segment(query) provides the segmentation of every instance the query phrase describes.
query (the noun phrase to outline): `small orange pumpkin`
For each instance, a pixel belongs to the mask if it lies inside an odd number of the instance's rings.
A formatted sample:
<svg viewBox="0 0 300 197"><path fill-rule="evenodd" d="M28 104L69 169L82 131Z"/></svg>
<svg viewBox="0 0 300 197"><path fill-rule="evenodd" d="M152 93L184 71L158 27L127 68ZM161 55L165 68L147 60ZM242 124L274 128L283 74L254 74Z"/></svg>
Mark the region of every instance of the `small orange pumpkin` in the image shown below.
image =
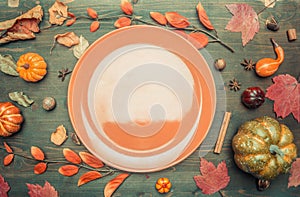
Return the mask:
<svg viewBox="0 0 300 197"><path fill-rule="evenodd" d="M9 102L1 102L0 105L0 136L7 137L17 132L21 129L21 124L23 121L23 117L21 114L20 109L11 103Z"/></svg>
<svg viewBox="0 0 300 197"><path fill-rule="evenodd" d="M164 177L160 178L157 181L155 186L158 192L161 193L168 193L170 190L172 186L172 185L169 179Z"/></svg>
<svg viewBox="0 0 300 197"><path fill-rule="evenodd" d="M17 62L17 73L18 71L20 77L29 82L36 82L42 79L47 73L47 69L46 71L47 65L43 57L36 53L27 53L20 56L18 61Z"/></svg>

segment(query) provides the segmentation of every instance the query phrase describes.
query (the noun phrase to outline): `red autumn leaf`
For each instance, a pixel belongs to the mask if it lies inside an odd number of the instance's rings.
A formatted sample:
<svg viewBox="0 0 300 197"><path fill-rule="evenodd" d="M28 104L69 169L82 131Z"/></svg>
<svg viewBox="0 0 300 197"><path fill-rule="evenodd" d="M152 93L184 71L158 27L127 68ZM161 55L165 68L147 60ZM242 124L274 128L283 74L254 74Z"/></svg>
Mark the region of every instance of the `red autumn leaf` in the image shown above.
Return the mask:
<svg viewBox="0 0 300 197"><path fill-rule="evenodd" d="M256 33L258 33L259 29L259 23L257 14L251 6L245 3L237 3L239 4L234 4L226 5L227 9L234 15L228 23L225 29L229 30L232 32L241 32L242 34L242 45L245 46L249 41L253 39Z"/></svg>
<svg viewBox="0 0 300 197"><path fill-rule="evenodd" d="M290 114L291 113L292 113L295 119L299 122L300 122L300 84L294 77L288 74L284 74L276 76L272 79L274 83L275 84L273 84L267 88L266 97L274 101L274 110L277 116L277 117L281 117L284 118Z"/></svg>
<svg viewBox="0 0 300 197"><path fill-rule="evenodd" d="M158 12L150 12L150 17L154 20L161 25L165 25L167 24L167 20L165 16L162 14Z"/></svg>
<svg viewBox="0 0 300 197"><path fill-rule="evenodd" d="M45 157L43 152L39 147L33 146L31 148L31 155L37 160L44 160Z"/></svg>
<svg viewBox="0 0 300 197"><path fill-rule="evenodd" d="M43 187L37 184L36 185L27 183L28 193L30 197L57 197L59 196L57 191L55 189L50 183L46 181Z"/></svg>
<svg viewBox="0 0 300 197"><path fill-rule="evenodd" d="M37 164L34 166L34 173L37 174L42 174L46 171L47 167L47 163L41 162Z"/></svg>
<svg viewBox="0 0 300 197"><path fill-rule="evenodd" d="M5 148L8 154L9 153L13 153L13 151L11 147L5 142L3 143Z"/></svg>
<svg viewBox="0 0 300 197"><path fill-rule="evenodd" d="M296 187L300 185L300 158L297 158L296 161L293 162L290 170L290 175L288 181L288 188L292 187L292 186Z"/></svg>
<svg viewBox="0 0 300 197"><path fill-rule="evenodd" d="M212 162L209 162L203 158L201 158L200 163L200 171L202 175L193 176L197 186L201 189L204 194L212 194L226 187L230 181L230 177L228 175L228 170L225 162L224 161L218 164L217 169Z"/></svg>
<svg viewBox="0 0 300 197"><path fill-rule="evenodd" d="M207 29L211 30L215 29L214 28L211 22L210 21L208 16L206 12L201 3L202 2L199 2L196 7L197 12L198 16L198 17L200 21Z"/></svg>
<svg viewBox="0 0 300 197"><path fill-rule="evenodd" d="M61 166L58 170L59 173L65 176L69 176L69 177L74 175L78 173L79 169L80 168L74 165L63 165L65 166Z"/></svg>
<svg viewBox="0 0 300 197"><path fill-rule="evenodd" d="M82 160L81 159L79 155L75 152L72 150L68 148L64 148L63 150L63 154L66 160L72 163L76 164L80 164Z"/></svg>
<svg viewBox="0 0 300 197"><path fill-rule="evenodd" d="M121 0L121 4L120 5L121 9L124 13L128 15L132 15L133 13L133 7L131 3L127 0Z"/></svg>
<svg viewBox="0 0 300 197"><path fill-rule="evenodd" d="M5 181L4 177L0 174L0 196L3 197L8 197L8 196L7 194L10 189L10 188L9 184Z"/></svg>
<svg viewBox="0 0 300 197"><path fill-rule="evenodd" d="M91 181L98 179L102 177L102 174L100 172L96 171L90 171L88 172L87 172L80 177L78 181L78 187Z"/></svg>
<svg viewBox="0 0 300 197"><path fill-rule="evenodd" d="M97 158L93 155L87 152L79 152L79 154L84 163L85 163L90 166L94 168L100 168L104 166L103 162Z"/></svg>
<svg viewBox="0 0 300 197"><path fill-rule="evenodd" d="M127 17L121 17L115 21L114 25L116 28L120 28L128 26L132 25L131 24L131 19Z"/></svg>
<svg viewBox="0 0 300 197"><path fill-rule="evenodd" d="M3 162L4 166L6 166L10 165L14 158L14 154L9 154L5 156Z"/></svg>
<svg viewBox="0 0 300 197"><path fill-rule="evenodd" d="M93 21L90 26L90 32L94 32L98 30L100 27L100 22L98 21Z"/></svg>
<svg viewBox="0 0 300 197"><path fill-rule="evenodd" d="M166 11L165 16L167 20L173 27L180 28L185 28L189 26L190 24L190 23L187 18L183 16L176 12L167 12Z"/></svg>
<svg viewBox="0 0 300 197"><path fill-rule="evenodd" d="M204 47L208 44L208 37L206 35L199 32L200 33L195 33L187 34L186 32L178 30L173 31L189 41L192 44L198 49L200 49Z"/></svg>
<svg viewBox="0 0 300 197"><path fill-rule="evenodd" d="M109 181L106 185L104 189L104 196L107 197L111 197L112 195L118 188L127 178L130 175L126 173L125 173L117 175L115 178L114 178Z"/></svg>

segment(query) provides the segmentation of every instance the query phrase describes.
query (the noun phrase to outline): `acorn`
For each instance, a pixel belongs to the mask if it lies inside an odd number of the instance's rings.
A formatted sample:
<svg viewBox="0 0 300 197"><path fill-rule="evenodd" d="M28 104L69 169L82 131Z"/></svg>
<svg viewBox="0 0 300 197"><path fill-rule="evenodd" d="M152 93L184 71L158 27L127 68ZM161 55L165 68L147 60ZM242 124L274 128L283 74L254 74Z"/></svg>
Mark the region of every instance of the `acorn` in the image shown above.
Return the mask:
<svg viewBox="0 0 300 197"><path fill-rule="evenodd" d="M220 58L216 59L214 64L216 69L219 69L217 70L222 71L226 66L226 62L223 58Z"/></svg>
<svg viewBox="0 0 300 197"><path fill-rule="evenodd" d="M266 21L266 25L269 30L274 31L278 31L280 27L278 23L272 15L271 17L269 17Z"/></svg>

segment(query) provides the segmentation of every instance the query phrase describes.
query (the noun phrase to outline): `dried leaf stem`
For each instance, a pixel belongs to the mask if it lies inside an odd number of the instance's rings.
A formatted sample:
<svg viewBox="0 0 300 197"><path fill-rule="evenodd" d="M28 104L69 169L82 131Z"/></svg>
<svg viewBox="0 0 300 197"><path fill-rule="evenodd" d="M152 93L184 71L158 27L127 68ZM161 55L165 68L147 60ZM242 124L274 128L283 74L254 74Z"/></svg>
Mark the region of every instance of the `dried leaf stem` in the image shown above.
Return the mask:
<svg viewBox="0 0 300 197"><path fill-rule="evenodd" d="M114 173L118 171L118 170L113 169L106 166L106 167L98 169L94 168L91 167L84 164L75 164L68 161L62 160L50 160L48 159L38 160L32 157L17 153L13 152L12 154L23 158L29 160L41 162L44 162L48 164L66 164L75 165L80 168L84 168L84 169L96 171L104 173L106 173L102 175L105 176L106 176ZM6 149L1 147L0 148L0 149L6 151Z"/></svg>
<svg viewBox="0 0 300 197"><path fill-rule="evenodd" d="M196 27L197 26L193 26L186 28L177 28L166 26L164 27L170 30L182 30L194 32L201 32L209 36L215 40L211 41L212 42L218 42L229 50L233 53L234 51L234 49L224 42L217 36L214 35L207 31ZM134 21L142 22L141 23L149 25L162 27L162 26L157 24L146 21L134 16L125 16L128 17L132 17L130 18Z"/></svg>

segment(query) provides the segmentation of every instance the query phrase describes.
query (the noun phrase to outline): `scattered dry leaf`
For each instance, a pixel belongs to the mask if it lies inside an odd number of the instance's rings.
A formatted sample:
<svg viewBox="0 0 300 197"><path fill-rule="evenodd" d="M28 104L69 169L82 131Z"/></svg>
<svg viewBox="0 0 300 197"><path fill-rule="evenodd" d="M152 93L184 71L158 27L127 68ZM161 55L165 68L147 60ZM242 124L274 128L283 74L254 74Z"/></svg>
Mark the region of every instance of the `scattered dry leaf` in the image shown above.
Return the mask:
<svg viewBox="0 0 300 197"><path fill-rule="evenodd" d="M100 27L100 22L98 21L93 21L90 26L90 32L94 32L98 30Z"/></svg>
<svg viewBox="0 0 300 197"><path fill-rule="evenodd" d="M132 15L133 13L133 7L131 3L127 0L121 0L121 4L120 5L121 9L124 13L128 15Z"/></svg>
<svg viewBox="0 0 300 197"><path fill-rule="evenodd" d="M34 146L31 146L31 154L33 157L34 158L37 160L44 160L45 158L44 152L38 147Z"/></svg>
<svg viewBox="0 0 300 197"><path fill-rule="evenodd" d="M58 0L55 1L55 2L48 11L49 11L49 20L50 24L62 25L66 19L68 15L68 6L67 6L63 3Z"/></svg>
<svg viewBox="0 0 300 197"><path fill-rule="evenodd" d="M46 181L43 187L37 184L36 185L27 183L28 193L30 197L57 197L59 196L57 191L55 189L50 183Z"/></svg>
<svg viewBox="0 0 300 197"><path fill-rule="evenodd" d="M0 53L0 71L6 74L13 76L19 76L19 74L16 70L17 66L15 61L11 55L1 55Z"/></svg>
<svg viewBox="0 0 300 197"><path fill-rule="evenodd" d="M63 165L65 166L61 166L58 170L59 173L65 176L69 176L69 177L74 175L78 173L79 169L80 168L74 165Z"/></svg>
<svg viewBox="0 0 300 197"><path fill-rule="evenodd" d="M96 171L90 171L85 173L79 178L78 183L78 187L91 181L98 179L102 177L102 174L100 172Z"/></svg>
<svg viewBox="0 0 300 197"><path fill-rule="evenodd" d="M87 12L88 16L89 16L94 19L97 19L98 17L98 15L96 11L92 8L87 8Z"/></svg>
<svg viewBox="0 0 300 197"><path fill-rule="evenodd" d="M5 156L3 162L4 166L7 166L11 164L14 158L14 154L9 154Z"/></svg>
<svg viewBox="0 0 300 197"><path fill-rule="evenodd" d="M266 97L274 101L274 113L275 111L277 117L280 117L285 118L291 113L298 122L300 122L300 109L299 105L300 95L300 82L298 82L296 78L288 74L283 74L276 76L271 80L275 83L273 84L267 88Z"/></svg>
<svg viewBox="0 0 300 197"><path fill-rule="evenodd" d="M81 35L79 39L79 44L75 45L73 49L73 53L75 57L79 59L85 51L89 46L89 42ZM73 141L73 138L72 139Z"/></svg>
<svg viewBox="0 0 300 197"><path fill-rule="evenodd" d="M35 33L39 32L39 29L38 24L42 21L43 13L42 7L39 5L35 6L37 7L32 8L32 9L16 18L1 22L0 23L0 31L6 31L0 38L0 44L3 43L7 43L11 41L22 40L31 39L35 38Z"/></svg>
<svg viewBox="0 0 300 197"><path fill-rule="evenodd" d="M115 178L114 178L109 181L106 185L104 189L104 196L107 197L111 197L112 195L125 180L129 175L130 174L125 173L117 175Z"/></svg>
<svg viewBox="0 0 300 197"><path fill-rule="evenodd" d="M27 95L22 92L17 92L18 91L14 92L10 92L8 95L10 99L17 102L18 104L23 106L24 107L28 107L35 102L34 101L34 100L29 98Z"/></svg>
<svg viewBox="0 0 300 197"><path fill-rule="evenodd" d="M114 25L116 28L120 28L128 26L132 25L131 24L131 19L127 17L121 17L115 21Z"/></svg>
<svg viewBox="0 0 300 197"><path fill-rule="evenodd" d="M298 187L300 184L300 158L297 158L292 164L290 171L290 175L288 181L288 188L293 187Z"/></svg>
<svg viewBox="0 0 300 197"><path fill-rule="evenodd" d="M167 24L167 20L165 16L162 14L158 12L150 12L150 17L154 20L161 25L165 25Z"/></svg>
<svg viewBox="0 0 300 197"><path fill-rule="evenodd" d="M8 154L9 153L13 153L13 151L11 147L5 142L3 142L5 148Z"/></svg>
<svg viewBox="0 0 300 197"><path fill-rule="evenodd" d="M198 49L203 48L206 46L207 46L209 40L207 36L205 34L198 32L193 32L189 34L189 36L196 40L198 42L199 46L197 47Z"/></svg>
<svg viewBox="0 0 300 197"><path fill-rule="evenodd" d="M76 134L76 133L73 132L71 135L72 142L77 145L81 145L81 144L80 140Z"/></svg>
<svg viewBox="0 0 300 197"><path fill-rule="evenodd" d="M75 164L79 164L81 163L81 159L77 153L72 150L68 148L64 148L63 150L63 154L66 160L70 162Z"/></svg>
<svg viewBox="0 0 300 197"><path fill-rule="evenodd" d="M10 188L9 184L5 181L4 177L0 174L0 196L3 197L8 197L8 194L7 194L10 189Z"/></svg>
<svg viewBox="0 0 300 197"><path fill-rule="evenodd" d="M19 0L8 0L8 7L18 7L19 5Z"/></svg>
<svg viewBox="0 0 300 197"><path fill-rule="evenodd" d="M71 46L79 44L80 41L78 36L73 32L67 32L63 34L59 34L55 35L54 40L56 40L58 43L67 47L71 47Z"/></svg>
<svg viewBox="0 0 300 197"><path fill-rule="evenodd" d="M189 26L190 24L190 23L187 18L183 16L176 12L167 12L166 11L165 16L167 20L173 27L180 28L185 28Z"/></svg>
<svg viewBox="0 0 300 197"><path fill-rule="evenodd" d="M241 32L242 34L242 45L245 46L248 42L254 38L255 34L259 32L259 22L257 14L251 6L245 3L236 3L238 4L234 4L226 5L227 9L234 15L228 23L225 29L229 30L232 32Z"/></svg>
<svg viewBox="0 0 300 197"><path fill-rule="evenodd" d="M192 35L186 33L186 32L179 30L175 30L174 32L178 34L187 40L192 44L198 49L200 49L204 47L208 44L208 37L205 35L203 35L200 33L199 34L195 32L196 33L191 33ZM205 38L204 36L205 36L207 37Z"/></svg>
<svg viewBox="0 0 300 197"><path fill-rule="evenodd" d="M211 30L215 29L214 28L206 12L201 3L202 2L199 2L196 7L197 12L198 16L198 17L200 21L207 29Z"/></svg>
<svg viewBox="0 0 300 197"><path fill-rule="evenodd" d="M83 162L90 166L94 168L100 168L104 166L103 162L97 158L93 155L87 152L79 152L79 154Z"/></svg>
<svg viewBox="0 0 300 197"><path fill-rule="evenodd" d="M228 175L228 170L225 162L224 161L218 164L216 168L212 162L209 162L203 158L201 158L200 163L200 171L202 175L200 175L194 176L194 182L195 180L197 186L201 189L204 194L212 194L224 188L228 185L230 181L230 177Z"/></svg>
<svg viewBox="0 0 300 197"><path fill-rule="evenodd" d="M51 142L58 146L62 145L68 137L67 134L65 127L62 125L61 125L56 128L56 132L55 130L51 135L51 139L50 137Z"/></svg>
<svg viewBox="0 0 300 197"><path fill-rule="evenodd" d="M37 174L42 174L46 171L47 167L47 164L43 162L41 162L37 164L34 166L34 173Z"/></svg>

